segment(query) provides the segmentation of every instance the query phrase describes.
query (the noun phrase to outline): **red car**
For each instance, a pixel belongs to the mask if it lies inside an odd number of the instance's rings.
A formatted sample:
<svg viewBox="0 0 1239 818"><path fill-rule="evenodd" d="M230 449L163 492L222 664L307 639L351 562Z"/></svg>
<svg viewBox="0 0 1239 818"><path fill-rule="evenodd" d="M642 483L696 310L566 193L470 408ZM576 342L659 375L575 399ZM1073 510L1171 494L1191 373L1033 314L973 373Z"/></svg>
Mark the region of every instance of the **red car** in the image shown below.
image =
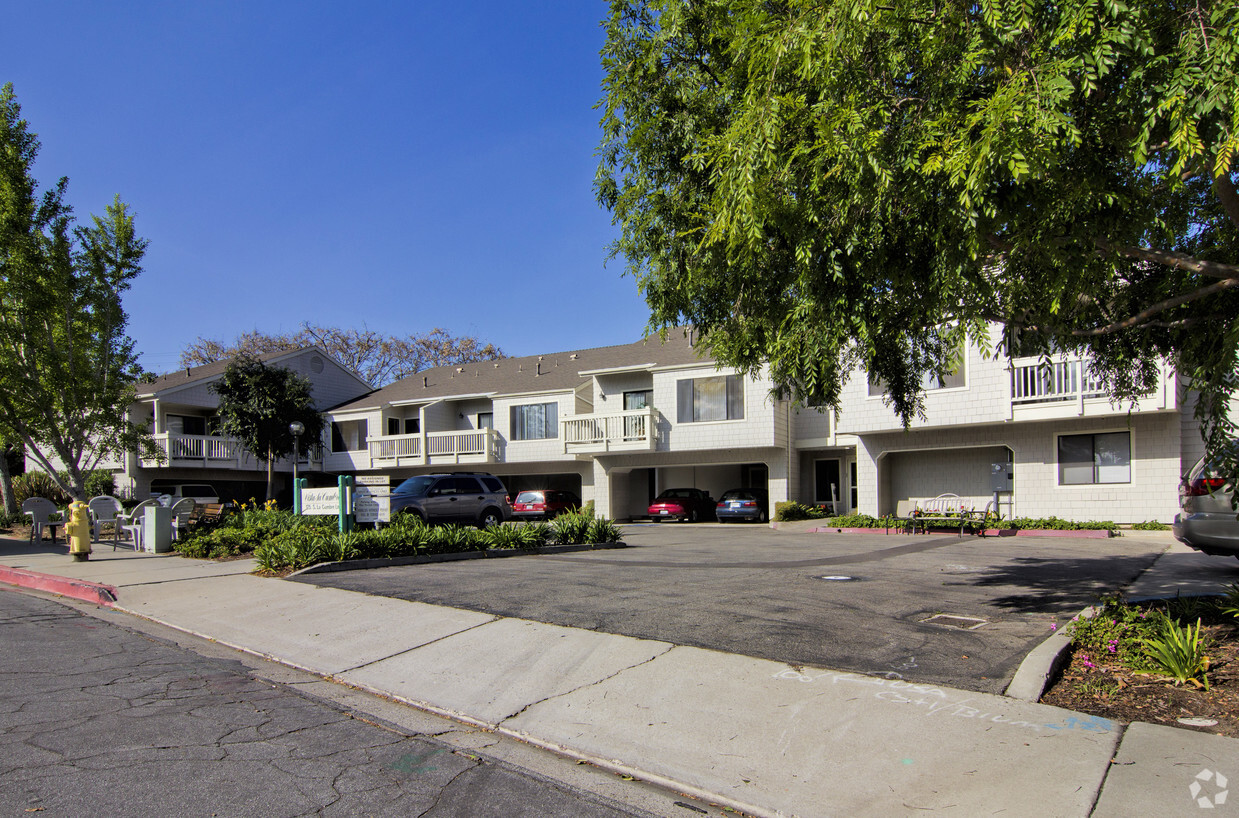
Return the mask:
<svg viewBox="0 0 1239 818"><path fill-rule="evenodd" d="M664 490L648 508L648 514L654 520L677 519L692 522L713 519L715 515L715 500L705 491L694 488L678 488Z"/></svg>
<svg viewBox="0 0 1239 818"><path fill-rule="evenodd" d="M581 499L571 492L554 490L528 490L519 493L512 505L514 516L519 519L550 519L563 513L578 510Z"/></svg>

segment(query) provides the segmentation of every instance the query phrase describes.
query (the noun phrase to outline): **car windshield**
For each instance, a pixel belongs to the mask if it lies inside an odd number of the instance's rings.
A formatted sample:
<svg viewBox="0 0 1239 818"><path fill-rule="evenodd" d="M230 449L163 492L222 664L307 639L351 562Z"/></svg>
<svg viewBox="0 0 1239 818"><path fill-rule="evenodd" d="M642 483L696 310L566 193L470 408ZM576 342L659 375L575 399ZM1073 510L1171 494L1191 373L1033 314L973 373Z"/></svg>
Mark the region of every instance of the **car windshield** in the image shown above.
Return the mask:
<svg viewBox="0 0 1239 818"><path fill-rule="evenodd" d="M398 485L392 493L406 495L423 495L434 481L433 477L423 475L409 478Z"/></svg>
<svg viewBox="0 0 1239 818"><path fill-rule="evenodd" d="M529 503L542 502L543 498L542 492L538 491L523 491L516 497L516 502L521 503Z"/></svg>

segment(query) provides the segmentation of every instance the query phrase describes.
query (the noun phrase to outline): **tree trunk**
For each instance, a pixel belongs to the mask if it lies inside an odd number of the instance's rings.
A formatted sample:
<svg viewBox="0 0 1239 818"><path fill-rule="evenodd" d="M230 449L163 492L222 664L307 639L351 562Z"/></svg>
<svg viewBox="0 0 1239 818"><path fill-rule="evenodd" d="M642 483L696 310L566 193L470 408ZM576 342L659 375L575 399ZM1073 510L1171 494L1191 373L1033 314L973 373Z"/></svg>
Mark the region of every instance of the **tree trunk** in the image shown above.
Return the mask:
<svg viewBox="0 0 1239 818"><path fill-rule="evenodd" d="M12 484L12 477L8 462L8 451L10 447L5 446L0 452L0 501L2 501L4 513L10 515L16 514L18 510L15 500Z"/></svg>

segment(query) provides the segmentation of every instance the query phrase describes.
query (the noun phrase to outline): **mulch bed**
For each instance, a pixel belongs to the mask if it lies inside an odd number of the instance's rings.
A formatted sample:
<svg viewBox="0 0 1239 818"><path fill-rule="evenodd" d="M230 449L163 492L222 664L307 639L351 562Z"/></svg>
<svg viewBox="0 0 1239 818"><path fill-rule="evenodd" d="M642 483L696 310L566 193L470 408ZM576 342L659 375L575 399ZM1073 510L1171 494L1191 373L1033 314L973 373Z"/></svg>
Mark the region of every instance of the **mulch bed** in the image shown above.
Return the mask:
<svg viewBox="0 0 1239 818"><path fill-rule="evenodd" d="M1089 653L1087 659L1081 659L1074 645L1071 657L1042 699L1044 703L1128 723L1136 721L1166 725L1239 738L1239 629L1230 625L1203 626L1201 633L1208 636L1210 667L1208 674L1210 689L1206 691L1191 685L1176 686L1162 677L1134 672L1115 661ZM1191 718L1213 720L1218 724L1202 726L1185 725L1178 720ZM1088 668L1086 661L1097 666Z"/></svg>

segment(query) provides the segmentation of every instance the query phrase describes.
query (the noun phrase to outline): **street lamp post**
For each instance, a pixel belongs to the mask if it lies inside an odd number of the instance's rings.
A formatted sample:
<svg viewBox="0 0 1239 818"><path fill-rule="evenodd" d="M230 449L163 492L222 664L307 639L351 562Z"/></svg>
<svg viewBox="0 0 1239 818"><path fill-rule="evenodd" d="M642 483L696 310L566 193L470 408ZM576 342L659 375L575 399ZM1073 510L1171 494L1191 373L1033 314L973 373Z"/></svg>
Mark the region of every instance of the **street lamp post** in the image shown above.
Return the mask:
<svg viewBox="0 0 1239 818"><path fill-rule="evenodd" d="M299 443L299 439L305 430L304 424L299 421L294 421L289 426L289 430L294 435L293 468L293 496L294 514L300 514L300 497L298 477Z"/></svg>

